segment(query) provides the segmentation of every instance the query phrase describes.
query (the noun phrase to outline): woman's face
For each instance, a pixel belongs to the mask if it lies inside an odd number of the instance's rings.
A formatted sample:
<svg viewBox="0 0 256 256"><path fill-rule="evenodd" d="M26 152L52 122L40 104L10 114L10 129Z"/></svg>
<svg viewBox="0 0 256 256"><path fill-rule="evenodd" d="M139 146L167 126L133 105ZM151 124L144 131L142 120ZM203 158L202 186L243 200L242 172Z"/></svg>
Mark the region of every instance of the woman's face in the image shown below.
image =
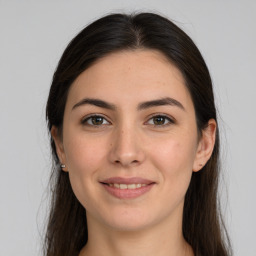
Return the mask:
<svg viewBox="0 0 256 256"><path fill-rule="evenodd" d="M148 50L136 50L116 53L106 56L82 73L72 85L69 92L64 115L63 132L62 141L57 136L56 128L53 128L52 133L55 140L60 161L66 165L64 171L68 171L73 190L77 198L86 209L89 224L95 223L119 230L136 230L149 227L163 221L176 222L181 222L183 209L184 197L190 182L192 172L200 169L200 164L204 164L207 160L204 151L207 146L203 141L204 136L199 140L197 131L194 107L190 96L181 73L159 52Z"/></svg>

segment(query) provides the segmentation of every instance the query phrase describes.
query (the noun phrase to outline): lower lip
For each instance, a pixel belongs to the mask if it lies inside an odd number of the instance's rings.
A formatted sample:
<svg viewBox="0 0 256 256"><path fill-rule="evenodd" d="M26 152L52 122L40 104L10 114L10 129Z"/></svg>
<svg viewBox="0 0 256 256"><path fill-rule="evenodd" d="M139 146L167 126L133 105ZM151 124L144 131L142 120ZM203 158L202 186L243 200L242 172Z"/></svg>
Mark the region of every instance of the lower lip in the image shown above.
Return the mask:
<svg viewBox="0 0 256 256"><path fill-rule="evenodd" d="M151 190L151 189L155 183L150 184L139 188L133 189L121 189L113 187L111 187L108 185L102 183L103 187L113 196L120 199L133 199L139 197L144 194Z"/></svg>

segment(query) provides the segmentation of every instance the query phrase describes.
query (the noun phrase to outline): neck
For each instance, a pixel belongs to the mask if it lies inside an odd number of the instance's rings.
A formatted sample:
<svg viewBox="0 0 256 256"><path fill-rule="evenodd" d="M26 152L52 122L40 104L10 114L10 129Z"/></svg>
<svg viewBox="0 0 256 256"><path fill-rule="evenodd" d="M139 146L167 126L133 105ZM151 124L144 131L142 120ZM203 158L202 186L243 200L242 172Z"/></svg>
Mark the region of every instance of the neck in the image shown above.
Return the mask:
<svg viewBox="0 0 256 256"><path fill-rule="evenodd" d="M193 251L190 245L185 240L182 234L182 219L178 222L172 222L167 225L166 222L156 224L152 229L152 227L134 231L120 231L114 230L108 227L103 227L89 217L91 216L87 216L88 220L88 242L81 252L79 256L111 256L115 255L122 256L128 256L133 255L140 256L144 255L151 256L159 255L157 256L194 256Z"/></svg>

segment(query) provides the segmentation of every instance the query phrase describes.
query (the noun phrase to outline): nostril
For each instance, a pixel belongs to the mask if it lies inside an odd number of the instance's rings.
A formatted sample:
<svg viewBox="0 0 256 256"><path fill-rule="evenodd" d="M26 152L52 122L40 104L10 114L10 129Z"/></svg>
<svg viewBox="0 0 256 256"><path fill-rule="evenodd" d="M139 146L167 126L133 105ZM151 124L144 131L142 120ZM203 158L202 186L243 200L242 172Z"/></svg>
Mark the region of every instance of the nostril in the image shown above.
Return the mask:
<svg viewBox="0 0 256 256"><path fill-rule="evenodd" d="M138 163L139 161L138 160L134 160L130 161L129 160L126 162L133 163ZM121 163L125 162L125 160L115 160L115 163Z"/></svg>

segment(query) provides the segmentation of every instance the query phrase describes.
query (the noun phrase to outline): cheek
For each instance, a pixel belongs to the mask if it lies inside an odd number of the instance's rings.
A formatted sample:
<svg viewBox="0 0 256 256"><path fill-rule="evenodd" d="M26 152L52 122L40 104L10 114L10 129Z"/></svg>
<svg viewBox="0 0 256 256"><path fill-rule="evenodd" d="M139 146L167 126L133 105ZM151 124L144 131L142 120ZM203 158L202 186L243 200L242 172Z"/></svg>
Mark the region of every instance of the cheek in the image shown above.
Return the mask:
<svg viewBox="0 0 256 256"><path fill-rule="evenodd" d="M188 185L192 174L192 170L196 152L196 142L188 138L187 136L182 139L177 139L167 140L157 145L152 152L151 157L153 163L160 172L161 178L167 183L171 184L172 188L178 187L183 184L186 186Z"/></svg>
<svg viewBox="0 0 256 256"><path fill-rule="evenodd" d="M97 143L97 139L93 141L93 142L81 136L77 136L76 138L74 137L70 140L66 140L66 150L65 151L70 180L72 188L77 198L85 208L90 203L88 199L93 196L91 193L95 188L92 187L96 180L97 176L97 170L101 169L101 165L105 156L104 145Z"/></svg>
<svg viewBox="0 0 256 256"><path fill-rule="evenodd" d="M187 166L192 166L195 156L196 148L194 143L190 142L189 141L189 140L180 141L176 140L172 140L170 141L166 141L163 143L154 148L154 151L152 155L156 157L155 158L159 163L159 164L163 163L162 164L167 167L171 167L181 169L181 170Z"/></svg>
<svg viewBox="0 0 256 256"><path fill-rule="evenodd" d="M95 138L89 138L85 136L81 135L82 136L75 136L67 140L65 152L68 166L71 172L77 173L82 175L87 174L95 170L101 161L105 156L105 147L102 140Z"/></svg>
<svg viewBox="0 0 256 256"><path fill-rule="evenodd" d="M178 212L182 211L185 195L189 186L192 174L192 170L195 153L195 144L190 141L186 139L183 140L179 139L175 140L171 139L157 144L158 145L151 150L151 163L158 172L159 178L159 190L157 196L158 200L156 200L158 205L159 209L162 209L160 214L164 216L168 216L177 209ZM161 208L162 202L168 202L164 208Z"/></svg>

